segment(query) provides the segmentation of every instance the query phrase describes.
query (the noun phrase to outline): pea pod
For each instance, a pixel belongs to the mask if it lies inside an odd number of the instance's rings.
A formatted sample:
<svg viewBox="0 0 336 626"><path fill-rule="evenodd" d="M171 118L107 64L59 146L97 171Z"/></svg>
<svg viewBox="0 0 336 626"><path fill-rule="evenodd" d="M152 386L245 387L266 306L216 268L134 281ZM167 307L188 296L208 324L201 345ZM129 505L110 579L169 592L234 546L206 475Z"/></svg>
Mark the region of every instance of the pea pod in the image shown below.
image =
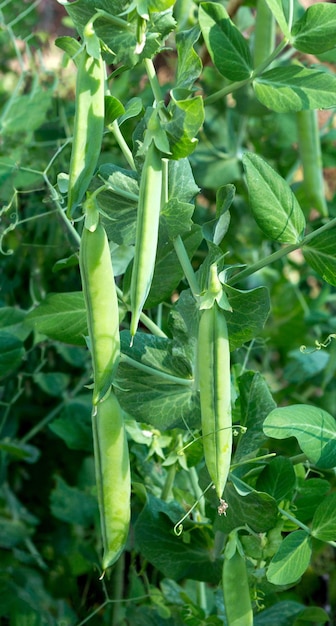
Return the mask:
<svg viewBox="0 0 336 626"><path fill-rule="evenodd" d="M84 297L86 305L89 337L93 364L94 385L93 398L94 405L101 401L105 394L109 391L119 359L120 349L118 303L109 246L105 230L99 222L95 230L91 231L84 227L81 239L79 259Z"/></svg>
<svg viewBox="0 0 336 626"><path fill-rule="evenodd" d="M131 281L131 323L130 330L132 337L135 335L142 310L151 286L154 271L158 237L162 184L162 160L159 151L156 147L154 141L151 141L146 154L141 177L137 218L135 252Z"/></svg>
<svg viewBox="0 0 336 626"><path fill-rule="evenodd" d="M236 549L233 555L225 555L222 576L223 593L224 597L224 603L228 626L253 626L253 612L251 602L246 563L244 556Z"/></svg>
<svg viewBox="0 0 336 626"><path fill-rule="evenodd" d="M76 105L72 149L70 162L67 211L68 217L72 216L76 208L81 202L88 188L96 167L101 148L104 126L104 88L105 84L104 65L101 55L96 58L89 56L85 48L81 51L77 64L76 95Z"/></svg>
<svg viewBox="0 0 336 626"><path fill-rule="evenodd" d="M230 467L232 442L231 394L229 342L226 319L223 311L215 301L211 308L201 309L198 334L198 370L200 397L202 434L205 462L219 498L221 498L227 479Z"/></svg>
<svg viewBox="0 0 336 626"><path fill-rule="evenodd" d="M325 188L323 176L321 148L317 114L317 110L304 110L296 113L299 150L303 168L303 187L307 200L310 204L310 208L313 207L324 217L328 217L328 209L325 197Z"/></svg>
<svg viewBox="0 0 336 626"><path fill-rule="evenodd" d="M102 563L103 571L115 563L121 554L127 541L130 519L130 495L131 489L129 456L127 440L124 425L122 411L115 395L112 391L109 396L94 408L92 418L96 478L103 544L103 558Z"/></svg>

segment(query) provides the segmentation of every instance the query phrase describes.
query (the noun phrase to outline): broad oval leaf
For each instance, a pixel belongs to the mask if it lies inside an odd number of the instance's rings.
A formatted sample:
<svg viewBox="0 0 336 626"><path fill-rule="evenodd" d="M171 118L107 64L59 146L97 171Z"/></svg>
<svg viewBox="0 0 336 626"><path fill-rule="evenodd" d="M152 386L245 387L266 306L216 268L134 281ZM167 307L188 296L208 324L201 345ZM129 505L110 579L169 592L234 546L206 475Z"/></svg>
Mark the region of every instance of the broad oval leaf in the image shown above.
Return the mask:
<svg viewBox="0 0 336 626"><path fill-rule="evenodd" d="M20 366L22 360L25 354L25 351L23 345L23 341L15 334L6 330L0 330L0 352L1 356L0 365L0 379L7 376Z"/></svg>
<svg viewBox="0 0 336 626"><path fill-rule="evenodd" d="M230 351L235 350L258 335L262 330L270 312L269 290L265 287L259 287L249 290L239 290L227 285L225 289L228 297L229 303L232 308L232 313L228 312L226 316L229 334Z"/></svg>
<svg viewBox="0 0 336 626"><path fill-rule="evenodd" d="M312 535L318 539L325 541L336 541L336 493L332 493L323 500L318 507L315 512L312 523Z"/></svg>
<svg viewBox="0 0 336 626"><path fill-rule="evenodd" d="M243 163L246 176L251 207L255 220L263 232L270 238L283 243L296 243L301 240L305 225L305 217L291 189L285 180L269 165L259 156L253 153L246 152L243 156Z"/></svg>
<svg viewBox="0 0 336 626"><path fill-rule="evenodd" d="M81 345L85 346L85 337L88 333L87 329L86 314L84 299L82 292L50 294L31 312L26 316L26 323L42 334L51 339L74 345Z"/></svg>
<svg viewBox="0 0 336 626"><path fill-rule="evenodd" d="M336 5L325 2L318 2L307 9L302 17L298 21L294 23L291 34L291 44L297 49L303 52L317 55L332 49L336 46Z"/></svg>
<svg viewBox="0 0 336 626"><path fill-rule="evenodd" d="M309 565L312 552L310 536L304 531L300 530L291 533L282 542L278 551L273 558L270 564L266 575L269 582L276 585L283 585L292 584L299 580Z"/></svg>
<svg viewBox="0 0 336 626"><path fill-rule="evenodd" d="M309 243L303 246L302 251L307 262L325 281L334 286L336 286L336 229L330 229L318 235Z"/></svg>
<svg viewBox="0 0 336 626"><path fill-rule="evenodd" d="M265 420L263 429L266 436L278 439L284 439L290 437L296 438L302 450L313 464L318 467L325 469L336 467L336 423L334 418L328 413L322 409L314 406L306 405L294 405L292 406L276 408L269 414Z"/></svg>
<svg viewBox="0 0 336 626"><path fill-rule="evenodd" d="M230 482L225 487L224 495L228 508L225 516L217 516L215 520L215 530L220 530L225 533L229 533L236 528L240 527L245 524L252 528L254 532L259 533L267 532L275 526L278 516L278 509L277 504L274 498L268 494L254 490L242 496ZM239 482L232 474L232 479L235 484Z"/></svg>
<svg viewBox="0 0 336 626"><path fill-rule="evenodd" d="M253 87L256 95L260 102L273 111L280 112L299 111L309 109L323 109L332 107L336 105L336 77L326 72L311 69L307 69L296 65L290 66L278 67L265 72L253 81Z"/></svg>
<svg viewBox="0 0 336 626"><path fill-rule="evenodd" d="M230 80L235 81L243 80L251 76L253 66L250 52L247 41L233 23L224 7L220 3L206 2L200 4L199 15L199 24L208 50L212 60L218 71L224 76Z"/></svg>
<svg viewBox="0 0 336 626"><path fill-rule="evenodd" d="M273 497L278 502L279 502L288 496L294 489L296 482L296 478L293 466L290 460L284 457L278 456L270 461L263 470L259 476L256 485L257 489L267 493Z"/></svg>

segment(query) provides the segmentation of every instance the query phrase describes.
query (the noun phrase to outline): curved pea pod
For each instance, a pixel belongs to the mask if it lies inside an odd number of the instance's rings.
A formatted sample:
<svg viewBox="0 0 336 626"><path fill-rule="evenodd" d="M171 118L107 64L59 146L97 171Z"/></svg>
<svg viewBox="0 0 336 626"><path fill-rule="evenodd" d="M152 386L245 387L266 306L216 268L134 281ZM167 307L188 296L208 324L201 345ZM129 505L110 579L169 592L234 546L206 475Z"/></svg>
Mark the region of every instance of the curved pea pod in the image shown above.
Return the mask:
<svg viewBox="0 0 336 626"><path fill-rule="evenodd" d="M130 499L131 489L130 468L128 446L121 408L115 395L112 391L111 394L94 408L92 418L94 449L96 477L103 546L103 553L102 566L104 571L117 561L125 547L128 535L130 520Z"/></svg>
<svg viewBox="0 0 336 626"><path fill-rule="evenodd" d="M253 612L251 602L249 586L245 558L236 550L233 555L229 557L225 556L222 575L222 579L224 602L228 626L253 626Z"/></svg>
<svg viewBox="0 0 336 626"><path fill-rule="evenodd" d="M93 232L84 227L82 234L80 245L79 261L84 297L86 305L88 328L93 367L94 386L93 397L93 405L99 403L109 390L119 361L120 351L119 319L118 304L109 245L105 230L99 222L96 228Z"/></svg>
<svg viewBox="0 0 336 626"><path fill-rule="evenodd" d="M81 203L93 176L101 149L104 126L104 92L105 86L104 63L102 57L94 58L88 55L85 48L80 53L77 65L76 94L76 103L73 139L69 173L68 198L67 215L71 218L77 206Z"/></svg>
<svg viewBox="0 0 336 626"><path fill-rule="evenodd" d="M160 153L152 140L149 146L146 155L142 172L140 184L136 231L135 253L131 281L131 321L130 330L132 337L135 335L142 310L151 286L154 271L158 237L162 184L162 161Z"/></svg>
<svg viewBox="0 0 336 626"><path fill-rule="evenodd" d="M229 343L226 319L222 310L215 301L211 308L201 310L198 334L198 371L200 395L202 435L205 462L219 498L221 498L227 479L230 467L232 446L231 388L230 371L230 358Z"/></svg>

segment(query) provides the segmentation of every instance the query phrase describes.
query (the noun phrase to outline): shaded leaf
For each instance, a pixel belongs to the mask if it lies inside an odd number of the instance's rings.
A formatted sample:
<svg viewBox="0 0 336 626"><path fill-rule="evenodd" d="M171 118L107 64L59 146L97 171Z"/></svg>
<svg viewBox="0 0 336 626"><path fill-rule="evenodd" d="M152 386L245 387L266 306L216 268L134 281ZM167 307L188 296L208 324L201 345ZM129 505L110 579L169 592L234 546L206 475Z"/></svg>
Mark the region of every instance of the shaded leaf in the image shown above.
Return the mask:
<svg viewBox="0 0 336 626"><path fill-rule="evenodd" d="M90 396L77 396L76 399L69 401L61 412L58 418L54 419L49 426L50 430L62 439L70 449L92 452L92 445L91 404L91 400Z"/></svg>
<svg viewBox="0 0 336 626"><path fill-rule="evenodd" d="M39 372L33 375L34 382L47 394L56 397L60 397L66 389L68 385L70 380L70 376L64 373L60 372L55 372L49 373Z"/></svg>
<svg viewBox="0 0 336 626"><path fill-rule="evenodd" d="M214 523L216 529L220 530L225 533L229 533L233 530L246 524L257 533L261 533L266 532L275 526L278 515L278 508L275 499L266 493L252 491L243 496L239 494L232 484L228 483L224 491L224 498L228 505L226 516L217 516ZM234 482L234 475L232 479Z"/></svg>
<svg viewBox="0 0 336 626"><path fill-rule="evenodd" d="M336 229L330 229L318 235L310 242L302 247L302 250L306 261L325 281L334 286L336 286Z"/></svg>
<svg viewBox="0 0 336 626"><path fill-rule="evenodd" d="M269 293L267 287L260 287L251 290L241 291L225 285L225 291L232 309L232 313L226 313L226 317L228 328L230 347L231 352L238 348L255 337L261 332L268 317L270 309Z"/></svg>
<svg viewBox="0 0 336 626"><path fill-rule="evenodd" d="M196 27L187 31L183 31L176 34L176 47L178 56L177 73L175 86L179 88L190 89L199 76L202 70L202 63L200 58L194 49L194 44L199 40L199 31Z"/></svg>
<svg viewBox="0 0 336 626"><path fill-rule="evenodd" d="M336 493L332 493L325 498L319 505L315 512L312 523L312 535L318 539L325 541L336 541Z"/></svg>
<svg viewBox="0 0 336 626"><path fill-rule="evenodd" d="M23 342L17 335L7 331L8 330L0 330L0 352L1 356L0 363L0 379L9 375L19 367L25 354L25 351L23 346Z"/></svg>
<svg viewBox="0 0 336 626"><path fill-rule="evenodd" d="M83 526L91 525L94 521L97 515L98 509L98 504L96 498L90 494L80 490L75 487L70 487L61 477L56 476L56 486L51 493L50 502L51 511L54 517L66 522Z"/></svg>
<svg viewBox="0 0 336 626"><path fill-rule="evenodd" d="M87 329L86 314L84 299L82 292L50 294L31 312L26 316L26 323L40 333L45 335L51 339L74 345L85 345L85 337L88 333Z"/></svg>
<svg viewBox="0 0 336 626"><path fill-rule="evenodd" d="M290 460L284 457L278 456L277 458L271 459L258 477L256 485L257 489L267 493L273 497L278 502L279 502L289 496L294 490L296 483L296 477L293 466Z"/></svg>

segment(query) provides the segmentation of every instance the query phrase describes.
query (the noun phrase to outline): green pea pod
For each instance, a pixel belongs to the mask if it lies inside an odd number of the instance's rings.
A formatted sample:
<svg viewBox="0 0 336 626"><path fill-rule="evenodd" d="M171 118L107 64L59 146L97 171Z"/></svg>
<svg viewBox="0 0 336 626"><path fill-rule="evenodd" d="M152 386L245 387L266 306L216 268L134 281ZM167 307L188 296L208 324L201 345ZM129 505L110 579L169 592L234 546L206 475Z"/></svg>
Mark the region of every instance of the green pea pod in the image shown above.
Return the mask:
<svg viewBox="0 0 336 626"><path fill-rule="evenodd" d="M253 626L253 616L248 579L245 558L236 550L230 558L225 557L223 567L222 579L224 602L228 626Z"/></svg>
<svg viewBox="0 0 336 626"><path fill-rule="evenodd" d="M162 186L162 160L158 149L152 140L148 148L145 159L141 177L137 218L135 252L131 281L131 321L130 330L132 337L135 335L142 310L151 286L154 271L157 246Z"/></svg>
<svg viewBox="0 0 336 626"><path fill-rule="evenodd" d="M103 555L102 566L104 571L116 562L124 549L128 535L130 519L130 497L131 489L129 456L128 447L122 411L115 395L113 392L93 409L92 420L96 477L103 545Z"/></svg>
<svg viewBox="0 0 336 626"><path fill-rule="evenodd" d="M84 48L80 53L80 57L77 63L76 98L76 103L73 139L69 175L68 198L67 214L70 218L77 207L81 202L93 176L101 149L104 126L104 92L105 86L104 63L100 54L98 59L89 56Z"/></svg>
<svg viewBox="0 0 336 626"><path fill-rule="evenodd" d="M227 324L223 310L214 302L213 307L200 311L200 316L198 336L198 371L200 396L202 434L205 462L219 498L221 498L227 479L230 467L232 442L231 393L230 368L230 356Z"/></svg>
<svg viewBox="0 0 336 626"><path fill-rule="evenodd" d="M310 204L310 208L314 208L324 217L328 217L328 209L325 197L325 188L323 176L322 161L322 156L317 114L317 110L304 110L296 113L299 150L303 168L303 187L307 200Z"/></svg>
<svg viewBox="0 0 336 626"><path fill-rule="evenodd" d="M84 227L81 239L79 259L84 297L86 305L89 337L93 364L94 385L93 398L94 405L101 401L110 388L119 361L120 347L118 302L115 285L109 245L104 227L99 223L93 232Z"/></svg>

